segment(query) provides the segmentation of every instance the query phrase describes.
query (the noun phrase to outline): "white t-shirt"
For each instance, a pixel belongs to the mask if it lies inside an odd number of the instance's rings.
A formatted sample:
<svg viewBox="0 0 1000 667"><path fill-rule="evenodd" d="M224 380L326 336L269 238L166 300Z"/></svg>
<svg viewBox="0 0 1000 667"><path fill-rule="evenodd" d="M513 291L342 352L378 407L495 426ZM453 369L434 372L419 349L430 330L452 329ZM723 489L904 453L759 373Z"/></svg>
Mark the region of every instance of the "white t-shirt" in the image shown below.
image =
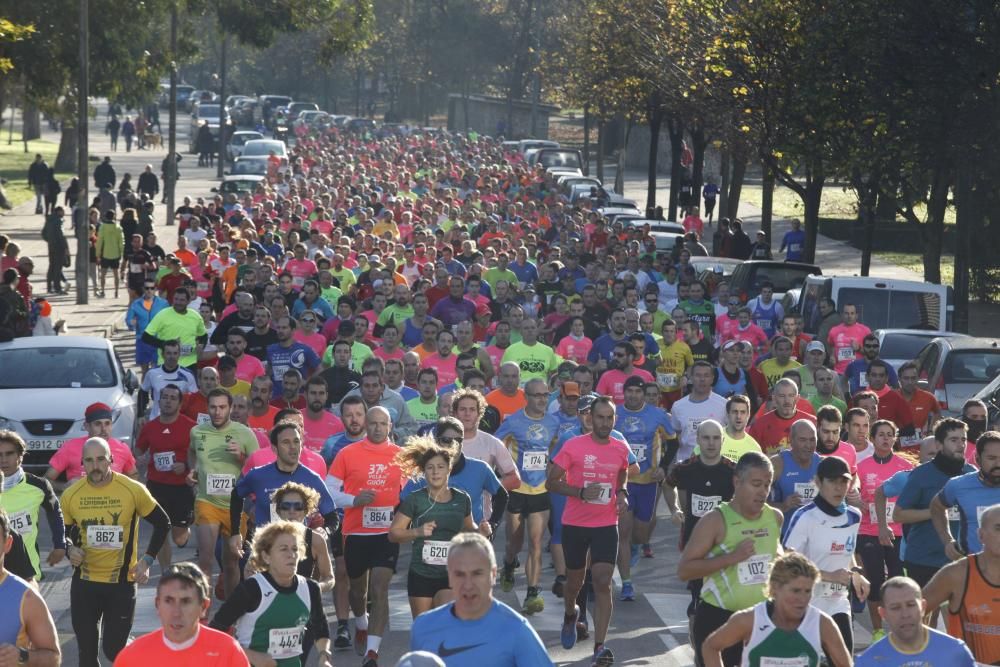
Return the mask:
<svg viewBox="0 0 1000 667"><path fill-rule="evenodd" d="M674 428L679 434L679 450L675 461L683 461L691 456L697 443L697 429L701 422L711 418L717 421L724 427L727 423L726 410L726 399L713 392L706 399L696 402L691 400L690 395L686 396L674 403L671 409L671 417Z"/></svg>
<svg viewBox="0 0 1000 667"><path fill-rule="evenodd" d="M795 511L788 520L788 526L782 545L809 558L822 571L830 572L842 569L849 570L852 565L852 559L857 547L857 538L861 520L861 511L850 505L844 515L832 516L823 511L812 502ZM851 604L848 590L845 586L819 580L815 586L811 604L831 615L839 613L851 614Z"/></svg>
<svg viewBox="0 0 1000 667"><path fill-rule="evenodd" d="M500 471L500 478L516 469L516 465L510 453L503 443L494 436L479 429L473 438L463 439L462 450L466 457L475 458L483 461L492 468ZM489 517L492 513L492 497L484 491L483 496L483 517Z"/></svg>
<svg viewBox="0 0 1000 667"><path fill-rule="evenodd" d="M867 447L863 450L857 452L857 457L856 462L860 463L867 458L873 456L874 452L874 446L871 441L867 441Z"/></svg>

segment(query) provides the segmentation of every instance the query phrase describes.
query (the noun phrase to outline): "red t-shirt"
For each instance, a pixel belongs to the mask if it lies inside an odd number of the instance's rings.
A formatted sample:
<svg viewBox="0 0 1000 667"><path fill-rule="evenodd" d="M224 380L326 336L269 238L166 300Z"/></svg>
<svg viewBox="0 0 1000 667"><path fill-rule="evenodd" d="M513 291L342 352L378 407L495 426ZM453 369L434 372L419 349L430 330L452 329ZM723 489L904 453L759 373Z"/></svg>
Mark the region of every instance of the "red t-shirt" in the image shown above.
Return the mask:
<svg viewBox="0 0 1000 667"><path fill-rule="evenodd" d="M190 393L184 395L180 411L181 414L198 423L202 423L208 419L207 397L199 391Z"/></svg>
<svg viewBox="0 0 1000 667"><path fill-rule="evenodd" d="M344 424L338 417L329 412L324 411L318 420L310 419L307 413L303 413L304 429L304 439L303 444L306 449L318 452L322 450L324 444L329 436L344 432Z"/></svg>
<svg viewBox="0 0 1000 667"><path fill-rule="evenodd" d="M176 463L187 463L191 429L196 425L195 421L180 413L175 420L167 425L158 418L149 421L140 432L135 449L140 452L150 451L150 461L147 470L147 481L182 487L186 483L187 468L179 474L173 473L172 466Z"/></svg>
<svg viewBox="0 0 1000 667"><path fill-rule="evenodd" d="M343 491L354 496L365 490L375 491L375 498L369 505L345 508L342 529L344 537L355 534L370 535L387 534L393 517L394 509L400 502L399 495L405 479L400 468L392 462L400 448L391 443L373 444L367 438L346 447L337 454L328 473L343 482Z"/></svg>
<svg viewBox="0 0 1000 667"><path fill-rule="evenodd" d="M610 395L616 404L621 406L624 402L624 383L629 377L636 376L640 377L645 382L653 382L654 380L650 373L639 368L633 368L632 372L627 376L623 371L616 369L608 370L602 374L597 384L596 388L597 394Z"/></svg>
<svg viewBox="0 0 1000 667"><path fill-rule="evenodd" d="M232 636L201 624L198 629L198 635L193 644L186 648L177 651L165 644L162 628L134 640L119 653L114 662L115 667L170 667L186 664L202 667L248 667L249 663L241 647Z"/></svg>
<svg viewBox="0 0 1000 667"><path fill-rule="evenodd" d="M747 431L760 445L765 455L771 456L783 449L789 449L789 434L792 424L800 419L806 419L815 424L815 417L800 410L796 410L792 417L788 419L781 418L776 411L772 410L753 422Z"/></svg>

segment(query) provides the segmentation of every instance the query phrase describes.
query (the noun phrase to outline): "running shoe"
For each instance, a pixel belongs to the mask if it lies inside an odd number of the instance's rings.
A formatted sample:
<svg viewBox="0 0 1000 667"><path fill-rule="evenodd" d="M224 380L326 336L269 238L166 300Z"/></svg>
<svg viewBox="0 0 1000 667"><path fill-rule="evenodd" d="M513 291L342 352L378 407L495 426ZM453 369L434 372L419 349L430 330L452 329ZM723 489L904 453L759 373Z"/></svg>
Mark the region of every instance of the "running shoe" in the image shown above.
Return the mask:
<svg viewBox="0 0 1000 667"><path fill-rule="evenodd" d="M501 575L501 589L505 592L510 592L514 586L514 571L516 567L516 560L515 563L508 563L504 562Z"/></svg>
<svg viewBox="0 0 1000 667"><path fill-rule="evenodd" d="M635 601L635 593L633 584L630 582L623 582L621 590L621 595L620 599L623 601Z"/></svg>
<svg viewBox="0 0 1000 667"><path fill-rule="evenodd" d="M367 644L368 632L365 630L356 629L354 637L354 648L357 655L361 656L365 655Z"/></svg>
<svg viewBox="0 0 1000 667"><path fill-rule="evenodd" d="M885 633L884 629L879 629L872 633L872 638L871 643L873 644L885 637Z"/></svg>
<svg viewBox="0 0 1000 667"><path fill-rule="evenodd" d="M536 591L534 594L530 594L526 597L523 608L523 613L526 615L531 615L542 612L544 609L544 600Z"/></svg>
<svg viewBox="0 0 1000 667"><path fill-rule="evenodd" d="M579 606L574 606L574 610L573 614L564 616L564 620L560 634L561 643L564 649L568 650L573 648L578 638L578 630L579 624L576 619L579 617Z"/></svg>
<svg viewBox="0 0 1000 667"><path fill-rule="evenodd" d="M654 554L652 548L650 544L642 544L642 556L645 558L653 558Z"/></svg>
<svg viewBox="0 0 1000 667"><path fill-rule="evenodd" d="M587 615L585 613L581 613L576 624L577 641L583 641L589 638L589 627Z"/></svg>
<svg viewBox="0 0 1000 667"><path fill-rule="evenodd" d="M611 650L604 644L600 644L595 649L594 655L591 664L592 667L610 667L614 662L614 656Z"/></svg>
<svg viewBox="0 0 1000 667"><path fill-rule="evenodd" d="M557 575L554 583L552 587L552 592L557 598L562 599L564 595L564 587L566 579L565 575Z"/></svg>
<svg viewBox="0 0 1000 667"><path fill-rule="evenodd" d="M631 568L637 568L640 558L640 550L639 545L635 544L630 545L630 564Z"/></svg>
<svg viewBox="0 0 1000 667"><path fill-rule="evenodd" d="M378 667L377 658L378 660L378 652L369 649L365 655L362 663L362 667Z"/></svg>
<svg viewBox="0 0 1000 667"><path fill-rule="evenodd" d="M348 649L352 647L352 642L348 625L344 624L345 625L338 625L336 637L334 643L335 649L340 650Z"/></svg>

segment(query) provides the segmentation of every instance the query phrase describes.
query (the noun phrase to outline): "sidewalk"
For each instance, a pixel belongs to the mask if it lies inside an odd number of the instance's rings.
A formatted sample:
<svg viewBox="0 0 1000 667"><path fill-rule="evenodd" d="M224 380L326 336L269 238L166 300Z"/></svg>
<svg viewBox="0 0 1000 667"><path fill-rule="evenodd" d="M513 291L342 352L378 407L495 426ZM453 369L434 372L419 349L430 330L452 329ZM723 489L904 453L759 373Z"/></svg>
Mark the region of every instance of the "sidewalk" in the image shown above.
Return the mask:
<svg viewBox="0 0 1000 667"><path fill-rule="evenodd" d="M91 284L87 305L76 305L75 278L76 239L73 234L69 211L66 217L66 234L74 264L64 272L71 282L68 295L45 295L45 277L48 265L47 246L40 236L44 220L42 215L35 214L33 200L0 215L0 231L21 247L21 255L33 257L36 271L31 278L35 296L46 296L53 306L54 319L65 319L71 335L131 336L124 325L124 317L128 304L128 293L123 283L120 288L118 300L113 297L113 284L109 275L107 289L108 297L95 298ZM160 178L160 166L167 153L165 143L160 149L125 152L123 139L119 141L119 151L112 153L109 149L109 138L103 133L106 121L107 101L99 100L94 103L98 110L97 117L89 123L89 150L91 158L87 172L92 175L93 169L105 155L110 155L116 174L115 192L124 173L130 173L134 185L147 164L152 165L154 171ZM177 205L186 196L195 197L211 195L210 189L218 184L214 168L198 167L195 157L186 153L188 124L187 115L178 114L177 148L182 158L179 168L181 177L177 184ZM165 206L156 200L156 230L162 238L165 227L164 214ZM42 124L42 138L58 143L61 135ZM88 195L92 200L96 193L91 176L88 186ZM120 346L120 352L131 354L131 345ZM27 155L25 159L25 173L33 156ZM24 187L21 182L8 184L9 188ZM165 131L167 124L165 111L161 120ZM18 116L14 132L20 131Z"/></svg>

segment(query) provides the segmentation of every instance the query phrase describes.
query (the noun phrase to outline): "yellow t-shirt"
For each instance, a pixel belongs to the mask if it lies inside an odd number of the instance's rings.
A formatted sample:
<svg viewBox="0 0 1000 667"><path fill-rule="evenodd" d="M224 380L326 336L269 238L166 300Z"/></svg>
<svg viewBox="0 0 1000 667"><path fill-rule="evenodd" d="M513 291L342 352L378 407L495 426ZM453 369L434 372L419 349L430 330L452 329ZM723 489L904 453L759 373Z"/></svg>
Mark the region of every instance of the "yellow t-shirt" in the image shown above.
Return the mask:
<svg viewBox="0 0 1000 667"><path fill-rule="evenodd" d="M228 510L232 491L241 473L243 463L251 454L259 449L259 443L250 428L242 424L231 421L221 429L216 429L210 421L194 427L191 431L190 445L196 456L198 483L197 499ZM236 442L243 454L243 459L227 451L230 442Z"/></svg>
<svg viewBox="0 0 1000 667"><path fill-rule="evenodd" d="M99 487L92 485L86 477L79 479L62 493L61 504L65 525L78 527L80 535L79 544L86 554L79 569L82 580L104 583L118 583L135 580L130 573L137 563L139 519L153 512L157 504L145 486L119 473L113 472L111 480L107 485ZM126 553L130 559L125 563Z"/></svg>
<svg viewBox="0 0 1000 667"><path fill-rule="evenodd" d="M803 365L797 361L791 358L784 366L779 365L776 359L772 357L760 363L758 368L767 380L769 387L773 387L786 371L797 369Z"/></svg>
<svg viewBox="0 0 1000 667"><path fill-rule="evenodd" d="M656 368L656 380L662 393L680 390L680 378L694 363L693 355L688 344L682 341L676 341L660 348L659 362Z"/></svg>

